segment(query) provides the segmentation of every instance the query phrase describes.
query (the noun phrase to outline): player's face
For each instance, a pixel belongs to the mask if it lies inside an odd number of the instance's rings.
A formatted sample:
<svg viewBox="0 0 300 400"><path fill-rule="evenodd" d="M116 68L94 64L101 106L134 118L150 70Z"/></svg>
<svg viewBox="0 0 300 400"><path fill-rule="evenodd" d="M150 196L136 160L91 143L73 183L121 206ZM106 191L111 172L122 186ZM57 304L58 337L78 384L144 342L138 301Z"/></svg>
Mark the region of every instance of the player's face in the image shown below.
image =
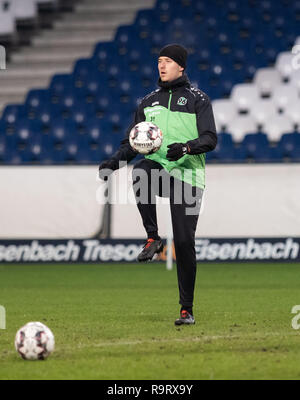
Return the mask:
<svg viewBox="0 0 300 400"><path fill-rule="evenodd" d="M168 57L163 56L158 58L158 68L160 77L162 82L172 81L178 79L182 74L184 69L178 64L175 61Z"/></svg>

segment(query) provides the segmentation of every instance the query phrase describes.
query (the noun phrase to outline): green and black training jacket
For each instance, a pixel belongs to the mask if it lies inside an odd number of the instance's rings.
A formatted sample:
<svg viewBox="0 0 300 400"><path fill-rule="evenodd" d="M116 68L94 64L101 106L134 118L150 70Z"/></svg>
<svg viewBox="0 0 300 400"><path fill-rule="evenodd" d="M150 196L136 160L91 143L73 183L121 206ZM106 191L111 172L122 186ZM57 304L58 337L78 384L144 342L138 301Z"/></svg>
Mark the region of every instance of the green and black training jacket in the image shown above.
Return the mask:
<svg viewBox="0 0 300 400"><path fill-rule="evenodd" d="M133 126L138 123L144 121L152 122L160 128L163 134L163 141L162 145L158 151L144 157L153 160L157 162L172 175L190 184L204 189L205 185L205 153L214 149L217 143L217 136L212 107L209 97L202 91L191 86L186 74L172 82L163 82L159 80L159 88L143 98L135 114L134 120L131 126L127 130L125 139L121 143L119 150L113 155L112 160L130 162L137 154L131 147L129 143L129 133ZM188 145L190 152L176 161L168 161L166 155L168 150L167 146L173 143L184 143Z"/></svg>

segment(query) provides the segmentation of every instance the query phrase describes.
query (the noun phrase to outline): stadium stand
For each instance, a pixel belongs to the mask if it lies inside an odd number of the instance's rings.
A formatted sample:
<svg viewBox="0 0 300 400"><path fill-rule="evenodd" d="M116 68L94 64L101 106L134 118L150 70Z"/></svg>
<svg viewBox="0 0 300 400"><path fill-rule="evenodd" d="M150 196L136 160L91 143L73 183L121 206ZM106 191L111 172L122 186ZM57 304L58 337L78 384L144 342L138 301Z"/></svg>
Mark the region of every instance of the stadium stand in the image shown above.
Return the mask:
<svg viewBox="0 0 300 400"><path fill-rule="evenodd" d="M156 87L157 73L156 58L159 50L165 43L176 42L187 47L189 52L188 74L192 83L207 93L212 100L219 137L219 144L215 151L207 154L207 162L298 162L300 150L298 138L300 131L299 107L300 103L300 70L293 66L293 46L300 43L300 2L295 0L261 1L252 0L232 1L214 0L210 2L186 0L157 0L153 9L138 10L132 24L126 22L117 28L111 40L104 40L97 43L97 35L89 37L92 53L82 52L82 56L75 55L79 47L74 47L74 55L65 54L66 59L74 61L72 72L60 71L52 77L49 86L28 90L23 104L9 104L4 108L0 125L1 133L0 163L97 163L111 154L117 149L137 105L141 98ZM55 29L49 37L35 39L36 57L48 59L49 55L41 50L43 45L69 43L80 38L67 37L67 42L61 39L61 31L56 34ZM91 0L85 0L74 9L92 13L100 10L103 5ZM80 20L69 18L59 26L77 27ZM51 55L56 61L64 58L63 51ZM32 0L32 17L37 3ZM220 13L214 13L216 4ZM22 61L30 60L23 55Z"/></svg>

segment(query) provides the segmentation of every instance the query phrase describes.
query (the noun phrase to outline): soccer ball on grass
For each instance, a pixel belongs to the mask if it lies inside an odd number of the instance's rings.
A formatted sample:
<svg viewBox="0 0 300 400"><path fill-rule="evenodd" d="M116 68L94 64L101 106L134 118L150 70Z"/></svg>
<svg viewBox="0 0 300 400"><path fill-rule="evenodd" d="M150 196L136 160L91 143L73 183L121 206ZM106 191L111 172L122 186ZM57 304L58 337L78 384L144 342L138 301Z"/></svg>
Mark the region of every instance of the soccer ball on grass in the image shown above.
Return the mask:
<svg viewBox="0 0 300 400"><path fill-rule="evenodd" d="M132 148L137 152L141 154L148 154L156 152L160 147L162 143L163 137L161 130L155 124L145 121L143 121L134 126L131 130L129 136L129 141Z"/></svg>
<svg viewBox="0 0 300 400"><path fill-rule="evenodd" d="M29 322L21 328L18 331L15 338L15 347L17 351L23 359L28 360L43 360L47 358L54 350L55 344L54 336L50 329L45 325L39 322Z"/></svg>

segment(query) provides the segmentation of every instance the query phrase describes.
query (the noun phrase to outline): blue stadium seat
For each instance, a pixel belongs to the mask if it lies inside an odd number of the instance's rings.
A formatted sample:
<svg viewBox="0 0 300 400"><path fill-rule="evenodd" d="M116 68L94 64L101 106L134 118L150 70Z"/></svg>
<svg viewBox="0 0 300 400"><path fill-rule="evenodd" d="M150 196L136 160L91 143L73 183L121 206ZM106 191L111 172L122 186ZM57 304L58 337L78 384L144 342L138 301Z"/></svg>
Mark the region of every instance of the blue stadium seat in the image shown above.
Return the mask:
<svg viewBox="0 0 300 400"><path fill-rule="evenodd" d="M256 133L246 134L241 144L240 149L245 152L245 158L248 159L253 160L257 162L272 162L281 161L281 157L280 154L276 148L271 148L268 139L267 134L260 132Z"/></svg>
<svg viewBox="0 0 300 400"><path fill-rule="evenodd" d="M95 62L92 58L88 58L84 59L79 59L75 64L73 71L73 77L74 83L76 87L82 87L86 81L87 79L91 74L92 73L97 70L97 66Z"/></svg>
<svg viewBox="0 0 300 400"><path fill-rule="evenodd" d="M112 130L111 126L108 122L104 122L96 118L87 121L85 139L86 144L89 149L92 145L99 145L102 139L107 136L111 134Z"/></svg>
<svg viewBox="0 0 300 400"><path fill-rule="evenodd" d="M153 61L154 57L151 55L151 51L149 43L145 41L141 41L134 43L134 45L129 47L125 58L122 63L122 67L123 71L127 70L131 72L139 71L141 65L146 64L150 65Z"/></svg>
<svg viewBox="0 0 300 400"><path fill-rule="evenodd" d="M63 146L64 158L66 162L72 162L76 161L76 159L81 150L81 146L79 140L78 140L75 138L69 138L69 140L64 143Z"/></svg>
<svg viewBox="0 0 300 400"><path fill-rule="evenodd" d="M155 21L155 17L156 15L154 10L150 9L146 10L142 10L138 11L134 22L134 25L138 34L139 39L144 42L149 41L150 36L152 32L153 26L153 21Z"/></svg>
<svg viewBox="0 0 300 400"><path fill-rule="evenodd" d="M42 163L45 158L46 160L47 154L47 148L43 146L42 140L38 138L35 138L35 139L31 141L24 151L19 152L24 163L33 164L38 164Z"/></svg>
<svg viewBox="0 0 300 400"><path fill-rule="evenodd" d="M95 115L99 118L105 118L107 114L116 104L119 100L119 96L114 97L112 92L107 91L103 92L100 90L97 94L96 92L96 97L94 101L94 105Z"/></svg>
<svg viewBox="0 0 300 400"><path fill-rule="evenodd" d="M62 115L65 118L69 118L72 114L72 109L78 108L84 103L81 103L82 99L82 90L77 89L77 90L73 88L74 89L66 90L61 94L60 99L58 103L61 109Z"/></svg>
<svg viewBox="0 0 300 400"><path fill-rule="evenodd" d="M71 90L74 86L73 74L58 74L54 75L50 83L49 87L50 97L52 102L54 103L59 101L62 95L66 90Z"/></svg>
<svg viewBox="0 0 300 400"><path fill-rule="evenodd" d="M167 40L171 43L177 43L182 45L186 47L190 51L195 51L198 45L199 41L197 33L196 28L191 22L189 24L184 18L177 18L170 24L168 26L165 33Z"/></svg>
<svg viewBox="0 0 300 400"><path fill-rule="evenodd" d="M9 125L10 125L14 126L18 119L22 119L26 117L26 109L24 105L7 105L4 109L2 116L2 120L3 120Z"/></svg>
<svg viewBox="0 0 300 400"><path fill-rule="evenodd" d="M108 86L108 79L105 73L92 72L87 78L82 89L82 95L86 102L90 102L94 101L97 96L98 93L103 91L107 92L109 91Z"/></svg>
<svg viewBox="0 0 300 400"><path fill-rule="evenodd" d="M89 120L94 117L94 113L91 111L95 111L90 107L88 107L84 104L81 104L74 107L70 110L71 116L70 114L70 119L75 122L77 132L81 133L86 132L87 125Z"/></svg>
<svg viewBox="0 0 300 400"><path fill-rule="evenodd" d="M123 127L122 119L122 115L120 111L116 111L114 112L108 113L107 118L112 127L113 133L116 134L121 134L122 132L122 125Z"/></svg>
<svg viewBox="0 0 300 400"><path fill-rule="evenodd" d="M118 50L114 42L99 42L95 47L92 58L96 68L98 72L105 72L107 68L115 57L118 56Z"/></svg>
<svg viewBox="0 0 300 400"><path fill-rule="evenodd" d="M296 161L296 160L300 158L300 133L296 132L292 132L294 133L287 133L282 135L280 140L277 145L278 149L281 153L283 158L286 158L291 159Z"/></svg>
<svg viewBox="0 0 300 400"><path fill-rule="evenodd" d="M119 56L123 56L127 54L129 49L135 47L135 44L139 42L139 35L138 31L134 25L121 25L123 26L119 26L116 32L114 39L115 46L117 47Z"/></svg>
<svg viewBox="0 0 300 400"><path fill-rule="evenodd" d="M50 101L50 94L48 90L46 89L34 89L29 91L26 97L25 103L26 113L30 118L36 118L37 115L39 111L44 105L49 103Z"/></svg>
<svg viewBox="0 0 300 400"><path fill-rule="evenodd" d="M218 134L218 143L216 149L211 152L207 153L206 157L209 162L214 162L218 161L225 162L234 162L235 160L235 149L233 140L231 134L223 132L225 133L222 133Z"/></svg>
<svg viewBox="0 0 300 400"><path fill-rule="evenodd" d="M0 125L0 159L0 163L4 163L6 161L7 153L9 150L8 146L7 145L5 136L3 134L1 127L1 122Z"/></svg>
<svg viewBox="0 0 300 400"><path fill-rule="evenodd" d="M51 121L62 117L62 110L59 104L46 103L38 110L36 115L36 119L41 122L42 128L43 131L48 130L50 126L51 122Z"/></svg>
<svg viewBox="0 0 300 400"><path fill-rule="evenodd" d="M23 161L20 152L18 151L19 150L8 148L5 154L4 160L4 164L13 165L19 165L23 164Z"/></svg>
<svg viewBox="0 0 300 400"><path fill-rule="evenodd" d="M49 136L50 140L54 145L58 144L59 145L65 143L77 134L77 127L75 122L71 120L56 119L58 120L56 120L51 121Z"/></svg>
<svg viewBox="0 0 300 400"><path fill-rule="evenodd" d="M120 142L120 140L114 140L114 138L110 137L106 137L100 144L100 146L102 154L103 159L109 159L117 150L119 146Z"/></svg>
<svg viewBox="0 0 300 400"><path fill-rule="evenodd" d="M31 141L32 141L40 135L42 131L42 127L41 123L37 120L21 119L23 120L18 120L15 127L15 131L13 137L17 146L24 145L29 145Z"/></svg>
<svg viewBox="0 0 300 400"><path fill-rule="evenodd" d="M152 32L149 42L150 43L151 51L154 54L158 54L158 53L161 48L169 43L168 39L164 33L165 32L158 27L159 26L154 26Z"/></svg>
<svg viewBox="0 0 300 400"><path fill-rule="evenodd" d="M1 119L0 122L0 138L7 134L7 126L8 128L7 122L3 119Z"/></svg>
<svg viewBox="0 0 300 400"><path fill-rule="evenodd" d="M88 149L79 149L75 156L75 160L77 164L98 164L105 158L103 152L97 148L90 148Z"/></svg>
<svg viewBox="0 0 300 400"><path fill-rule="evenodd" d="M141 84L141 86L148 89L148 87L150 91L154 89L158 80L158 77L157 64L152 63L146 63L143 61L140 65L139 67L138 74Z"/></svg>

